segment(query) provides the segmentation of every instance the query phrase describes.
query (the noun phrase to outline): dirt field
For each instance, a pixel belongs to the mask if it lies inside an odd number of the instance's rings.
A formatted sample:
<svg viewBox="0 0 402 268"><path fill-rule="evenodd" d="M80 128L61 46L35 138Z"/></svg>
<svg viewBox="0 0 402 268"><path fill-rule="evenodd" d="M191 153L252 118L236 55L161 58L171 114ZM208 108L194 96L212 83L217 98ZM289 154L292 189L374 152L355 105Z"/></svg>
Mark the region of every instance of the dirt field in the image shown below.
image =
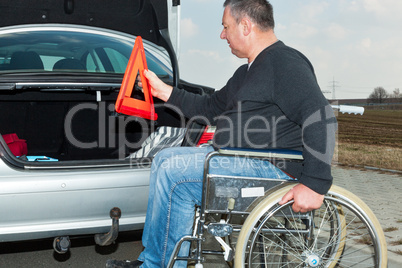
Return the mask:
<svg viewBox="0 0 402 268"><path fill-rule="evenodd" d="M387 169L402 170L402 110L366 110L363 116L357 115L339 114L337 118L339 126L338 129L338 162L347 165L358 165L369 166Z"/></svg>

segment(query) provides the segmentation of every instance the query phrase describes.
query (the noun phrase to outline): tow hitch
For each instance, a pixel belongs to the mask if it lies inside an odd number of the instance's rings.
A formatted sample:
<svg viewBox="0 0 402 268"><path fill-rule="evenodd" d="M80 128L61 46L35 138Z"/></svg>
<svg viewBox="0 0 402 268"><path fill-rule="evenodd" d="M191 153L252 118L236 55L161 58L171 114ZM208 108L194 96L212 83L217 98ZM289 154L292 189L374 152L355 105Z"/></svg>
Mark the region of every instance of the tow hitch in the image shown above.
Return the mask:
<svg viewBox="0 0 402 268"><path fill-rule="evenodd" d="M63 236L65 237L57 237L55 238L53 243L53 247L56 252L60 254L64 254L68 252L70 248L71 244L70 240L68 236Z"/></svg>
<svg viewBox="0 0 402 268"><path fill-rule="evenodd" d="M118 236L119 228L119 219L121 216L121 210L117 207L115 207L110 210L110 216L112 219L112 224L111 228L109 232L104 234L96 234L95 236L95 240L96 244L102 246L106 246L111 244L115 241Z"/></svg>

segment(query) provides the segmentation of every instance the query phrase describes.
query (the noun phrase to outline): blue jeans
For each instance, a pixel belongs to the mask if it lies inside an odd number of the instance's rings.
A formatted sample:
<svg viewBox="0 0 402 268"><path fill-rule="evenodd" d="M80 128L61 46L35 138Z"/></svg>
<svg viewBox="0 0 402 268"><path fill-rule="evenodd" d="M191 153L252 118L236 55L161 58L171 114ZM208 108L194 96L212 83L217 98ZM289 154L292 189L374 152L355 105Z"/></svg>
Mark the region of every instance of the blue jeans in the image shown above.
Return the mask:
<svg viewBox="0 0 402 268"><path fill-rule="evenodd" d="M145 226L143 231L142 242L145 249L137 259L144 262L141 267L166 267L176 243L184 236L192 234L195 210L195 205L201 205L204 162L206 155L215 149L208 147L178 147L165 149L158 153L152 162L148 205ZM286 174L267 161L246 158L246 160L232 157L213 157L210 163L210 173L221 175L240 175L254 177L266 177L282 179L290 179ZM180 251L181 257L189 254L189 242ZM175 267L186 267L186 261L176 261Z"/></svg>

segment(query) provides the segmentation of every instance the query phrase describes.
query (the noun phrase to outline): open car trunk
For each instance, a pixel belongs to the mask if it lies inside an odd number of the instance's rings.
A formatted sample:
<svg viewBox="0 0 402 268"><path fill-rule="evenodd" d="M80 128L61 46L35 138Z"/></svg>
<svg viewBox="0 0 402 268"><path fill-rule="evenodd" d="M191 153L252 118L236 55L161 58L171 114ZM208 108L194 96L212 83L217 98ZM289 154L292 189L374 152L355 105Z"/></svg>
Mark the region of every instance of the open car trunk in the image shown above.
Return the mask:
<svg viewBox="0 0 402 268"><path fill-rule="evenodd" d="M189 84L179 79L177 60L169 38L169 23L175 8L179 7L179 1L163 0L134 0L126 1L88 0L82 1L18 0L14 1L8 0L0 2L0 7L6 14L0 21L0 94L0 135L16 133L20 139L26 140L29 156L49 157L59 161L107 159L124 159L142 148L144 141L160 127L166 126L178 128L188 128L185 119L175 111L164 107L160 100L154 100L158 120L155 122L141 118L116 114L115 105L136 35L144 38L148 67L167 83L201 94L212 90ZM198 138L192 133L191 138L184 139L184 145L195 144L191 139Z"/></svg>

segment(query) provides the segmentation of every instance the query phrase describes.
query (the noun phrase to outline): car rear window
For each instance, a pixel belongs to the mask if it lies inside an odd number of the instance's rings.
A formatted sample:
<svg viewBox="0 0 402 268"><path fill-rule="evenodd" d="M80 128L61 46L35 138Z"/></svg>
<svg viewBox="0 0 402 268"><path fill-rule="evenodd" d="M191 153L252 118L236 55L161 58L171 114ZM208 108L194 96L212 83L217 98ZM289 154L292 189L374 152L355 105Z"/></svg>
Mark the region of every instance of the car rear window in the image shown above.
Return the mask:
<svg viewBox="0 0 402 268"><path fill-rule="evenodd" d="M35 31L30 30L17 32L0 34L0 73L21 72L75 72L124 74L133 46L134 37L132 43L125 38L120 39L115 36L111 36L93 33L88 31L63 31L45 30ZM146 52L148 67L150 69L160 76L171 76L171 70L146 48Z"/></svg>

